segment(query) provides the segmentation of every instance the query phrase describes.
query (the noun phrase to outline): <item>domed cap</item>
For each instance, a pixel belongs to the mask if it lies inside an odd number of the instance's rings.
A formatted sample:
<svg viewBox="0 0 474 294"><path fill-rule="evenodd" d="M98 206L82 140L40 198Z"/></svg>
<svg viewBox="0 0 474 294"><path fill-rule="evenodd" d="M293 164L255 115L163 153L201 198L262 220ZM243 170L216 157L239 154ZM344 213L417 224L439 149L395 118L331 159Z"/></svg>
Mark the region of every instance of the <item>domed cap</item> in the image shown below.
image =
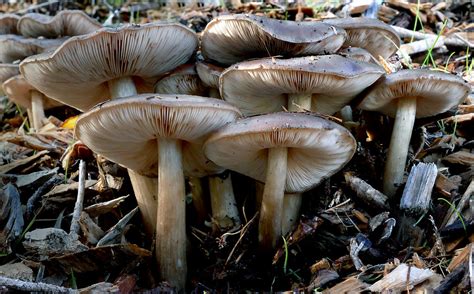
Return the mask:
<svg viewBox="0 0 474 294"><path fill-rule="evenodd" d="M236 108L221 100L197 96L179 95L144 94L133 97L119 99L110 101L96 107L81 116L77 122L75 133L77 137L96 153L100 154L113 161L144 175L157 176L157 137L163 137L183 140L183 163L185 172L190 175L201 176L211 173L222 171L203 156L201 145L207 135L239 117L240 113Z"/></svg>
<svg viewBox="0 0 474 294"><path fill-rule="evenodd" d="M60 46L66 39L43 39L27 38L17 35L0 35L0 63L12 63L18 60L21 60L29 56L41 53L47 51L52 50Z"/></svg>
<svg viewBox="0 0 474 294"><path fill-rule="evenodd" d="M46 95L78 109L84 111L101 102L110 98L108 82L117 78L132 77L139 92L144 93L153 91L153 85L160 76L186 62L195 51L198 43L196 34L182 25L175 24L152 23L144 25L130 25L116 29L104 28L87 35L72 37L54 52L30 57L24 60L20 65L20 71L30 83Z"/></svg>
<svg viewBox="0 0 474 294"><path fill-rule="evenodd" d="M317 112L330 115L338 111L358 94L377 80L384 72L382 68L376 65L350 59L337 55L314 56L288 59L275 59L269 58L243 62L232 66L222 73L220 80L220 91L223 99L238 107L246 116L265 113L282 111L282 107L287 107L288 101L288 94L306 93L313 94L312 104Z"/></svg>
<svg viewBox="0 0 474 294"><path fill-rule="evenodd" d="M343 47L358 47L368 50L377 60L380 55L381 56L386 59L396 52L400 45L400 39L398 35L390 26L379 20L370 18L338 18L334 19L327 19L322 22L342 28L347 32L347 37L344 43Z"/></svg>
<svg viewBox="0 0 474 294"><path fill-rule="evenodd" d="M14 76L19 74L19 66L16 64L0 64L0 83L2 83L8 79Z"/></svg>
<svg viewBox="0 0 474 294"><path fill-rule="evenodd" d="M339 50L338 53L339 54L347 58L349 58L360 61L367 62L377 63L376 59L366 50L362 48L356 47L350 47Z"/></svg>
<svg viewBox="0 0 474 294"><path fill-rule="evenodd" d="M278 20L249 14L219 16L208 24L201 37L201 47L203 56L207 59L212 60L224 65L230 65L247 59L280 55L291 57L305 55L328 54L336 52L343 45L346 35L344 30L319 22L298 22Z"/></svg>
<svg viewBox="0 0 474 294"><path fill-rule="evenodd" d="M14 14L0 14L0 34L17 34L17 24L20 17Z"/></svg>
<svg viewBox="0 0 474 294"><path fill-rule="evenodd" d="M4 92L8 97L11 101L25 108L31 108L31 91L36 89L29 84L22 76L18 75L6 80L3 84L3 88ZM63 104L54 100L48 98L43 95L43 105L44 109L47 109L60 106Z"/></svg>
<svg viewBox="0 0 474 294"><path fill-rule="evenodd" d="M315 186L341 169L353 156L356 146L356 141L347 129L331 121L316 116L300 113L290 113L280 112L239 120L224 127L210 137L204 145L204 151L207 157L220 166L236 171L262 182L265 182L268 148L286 147L288 154L287 173L285 191L289 193L300 193L308 190Z"/></svg>
<svg viewBox="0 0 474 294"><path fill-rule="evenodd" d="M205 62L200 61L196 63L196 69L199 76L203 83L207 86L211 88L219 88L219 78L221 74L224 70L224 68Z"/></svg>
<svg viewBox="0 0 474 294"><path fill-rule="evenodd" d="M59 12L56 16L53 17L37 13L29 13L20 18L18 22L18 30L23 36L28 37L36 38L41 36L47 38L56 38L62 36L74 36L86 34L93 32L102 27L100 23L86 15L84 12L77 10L67 10Z"/></svg>
<svg viewBox="0 0 474 294"><path fill-rule="evenodd" d="M204 96L208 88L203 84L198 75L194 64L187 64L179 67L158 81L155 85L155 93L166 94L178 94L193 95Z"/></svg>
<svg viewBox="0 0 474 294"><path fill-rule="evenodd" d="M395 73L386 75L383 79L380 79L371 89L358 107L365 110L378 111L395 118L397 110L398 98L405 98L410 97L417 100L416 117L419 118L433 116L446 111L460 104L466 98L470 91L470 87L466 81L456 75L435 71L417 69L415 70L401 70Z"/></svg>

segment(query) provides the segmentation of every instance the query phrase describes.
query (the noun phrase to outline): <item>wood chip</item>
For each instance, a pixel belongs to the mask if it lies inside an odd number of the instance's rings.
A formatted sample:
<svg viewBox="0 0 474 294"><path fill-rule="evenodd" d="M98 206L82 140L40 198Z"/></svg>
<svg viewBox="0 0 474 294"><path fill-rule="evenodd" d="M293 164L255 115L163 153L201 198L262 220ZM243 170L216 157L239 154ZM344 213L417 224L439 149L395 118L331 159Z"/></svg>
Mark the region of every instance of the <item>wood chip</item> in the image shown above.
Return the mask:
<svg viewBox="0 0 474 294"><path fill-rule="evenodd" d="M375 292L380 292L389 291L394 292L411 290L415 286L432 277L435 273L428 269L420 269L416 267L411 267L404 263L401 264L394 270L376 283L369 287L369 290Z"/></svg>

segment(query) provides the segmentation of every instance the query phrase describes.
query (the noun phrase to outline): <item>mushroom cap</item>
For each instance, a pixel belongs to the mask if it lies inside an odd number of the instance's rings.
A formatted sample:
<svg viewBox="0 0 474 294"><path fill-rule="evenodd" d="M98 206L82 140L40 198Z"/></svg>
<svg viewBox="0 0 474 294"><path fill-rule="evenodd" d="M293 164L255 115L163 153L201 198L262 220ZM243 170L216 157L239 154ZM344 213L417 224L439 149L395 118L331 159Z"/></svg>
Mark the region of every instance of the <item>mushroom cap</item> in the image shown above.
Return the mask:
<svg viewBox="0 0 474 294"><path fill-rule="evenodd" d="M219 78L221 74L225 69L224 68L205 62L201 61L196 63L196 69L199 76L201 80L207 87L214 88L219 88Z"/></svg>
<svg viewBox="0 0 474 294"><path fill-rule="evenodd" d="M108 82L115 79L126 77L132 77L139 92L143 93L152 92L154 84L159 77L187 61L192 55L196 49L198 42L196 34L185 26L178 24L152 23L143 25L129 25L116 29L104 28L87 35L72 37L56 50L50 53L33 56L24 60L20 65L20 71L31 84L48 96L80 110L85 111L93 106L110 98Z"/></svg>
<svg viewBox="0 0 474 294"><path fill-rule="evenodd" d="M17 24L20 17L14 14L10 14L6 13L8 14L0 14L0 34L17 34Z"/></svg>
<svg viewBox="0 0 474 294"><path fill-rule="evenodd" d="M31 91L37 90L29 84L21 75L17 75L10 78L3 83L3 89L5 93L11 101L25 108L31 108ZM47 97L43 95L43 105L44 109L54 108L62 105L61 103Z"/></svg>
<svg viewBox="0 0 474 294"><path fill-rule="evenodd" d="M18 30L23 36L28 37L36 38L41 36L47 38L56 38L62 36L76 36L90 33L97 30L103 26L100 23L90 17L82 11L76 10L68 10L59 12L56 16L52 17L47 15L36 13L29 13L20 18L17 26Z"/></svg>
<svg viewBox="0 0 474 294"><path fill-rule="evenodd" d="M302 93L313 94L312 103L318 112L330 115L338 111L357 95L377 80L384 72L382 68L374 64L362 62L336 55L303 57L288 59L275 59L271 58L247 61L233 65L221 74L220 81L220 92L223 99L237 106L246 116L281 111L282 107L287 107L288 101L288 94L295 94Z"/></svg>
<svg viewBox="0 0 474 294"><path fill-rule="evenodd" d="M390 26L379 20L370 18L343 18L327 19L322 22L324 23L332 25L345 29L347 37L344 43L343 47L358 47L368 50L377 60L379 55L386 59L396 52L400 45L400 39L397 33Z"/></svg>
<svg viewBox="0 0 474 294"><path fill-rule="evenodd" d="M338 55L339 54L347 58L355 59L356 60L366 62L377 63L376 59L366 50L362 48L356 47L348 47L338 51Z"/></svg>
<svg viewBox="0 0 474 294"><path fill-rule="evenodd" d="M183 165L186 174L193 176L202 176L223 171L204 157L202 150L202 144L208 135L224 125L237 119L240 115L239 110L222 100L204 97L184 95L145 94L113 100L97 106L80 117L77 122L74 135L95 152L113 161L144 175L151 176L157 176L157 137L163 137L183 140Z"/></svg>
<svg viewBox="0 0 474 294"><path fill-rule="evenodd" d="M419 118L432 116L446 111L455 106L459 105L469 94L470 88L467 82L458 76L438 71L417 69L415 70L401 70L395 73L389 74L375 83L358 107L365 110L378 111L395 118L398 106L398 98L404 98L411 97L417 100L416 117Z"/></svg>
<svg viewBox="0 0 474 294"><path fill-rule="evenodd" d="M194 64L186 64L177 68L169 74L159 80L155 85L155 93L166 94L181 94L190 95L205 96L207 91L207 87L203 84L198 75Z"/></svg>
<svg viewBox="0 0 474 294"><path fill-rule="evenodd" d="M6 81L8 79L14 76L19 74L19 65L17 64L1 64L0 62L0 83L2 83Z"/></svg>
<svg viewBox="0 0 474 294"><path fill-rule="evenodd" d="M289 113L281 112L247 118L239 120L224 127L209 137L204 146L205 155L215 163L253 178L264 183L266 176L268 148L284 147L288 148L287 163L287 177L285 187L285 191L289 193L300 193L308 190L315 186L341 169L352 157L356 148L356 141L348 130L334 122L312 115L300 113Z"/></svg>
<svg viewBox="0 0 474 294"><path fill-rule="evenodd" d="M41 53L47 51L52 50L60 46L66 39L44 39L26 38L22 36L9 34L11 35L0 35L0 63L13 63L14 61L21 60L29 56Z"/></svg>
<svg viewBox="0 0 474 294"><path fill-rule="evenodd" d="M208 24L201 37L201 47L203 56L207 59L212 60L224 65L230 65L251 58L274 56L279 55L294 56L324 54L336 52L343 45L346 35L344 30L319 22L299 22L279 20L248 14L218 16Z"/></svg>

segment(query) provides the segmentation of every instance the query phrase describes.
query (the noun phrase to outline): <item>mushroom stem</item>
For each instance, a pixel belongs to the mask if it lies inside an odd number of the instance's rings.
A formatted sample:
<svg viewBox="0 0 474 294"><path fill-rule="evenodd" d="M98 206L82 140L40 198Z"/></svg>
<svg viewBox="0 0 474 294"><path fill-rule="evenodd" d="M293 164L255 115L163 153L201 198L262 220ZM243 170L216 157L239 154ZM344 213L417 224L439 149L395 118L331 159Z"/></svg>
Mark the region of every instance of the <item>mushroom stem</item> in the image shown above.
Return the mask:
<svg viewBox="0 0 474 294"><path fill-rule="evenodd" d="M209 97L221 99L221 96L219 90L216 88L209 88Z"/></svg>
<svg viewBox="0 0 474 294"><path fill-rule="evenodd" d="M157 202L157 178L152 178L141 175L128 168L128 172L132 186L139 209L141 213L147 235L152 237L155 233L156 224Z"/></svg>
<svg viewBox="0 0 474 294"><path fill-rule="evenodd" d="M211 202L212 216L218 227L217 230L223 230L228 229L240 224L241 222L237 205L234 195L230 173L225 178L218 176L209 176L209 186Z"/></svg>
<svg viewBox="0 0 474 294"><path fill-rule="evenodd" d="M291 229L295 223L299 218L299 212L301 207L302 201L302 194L298 193L291 194L287 192L284 197L283 209L282 230L282 235L285 236Z"/></svg>
<svg viewBox="0 0 474 294"><path fill-rule="evenodd" d="M123 78L119 78L112 80L111 79L108 83L111 96L112 99L116 99L124 97L132 96L137 94L136 86L135 85L131 77L121 77Z"/></svg>
<svg viewBox="0 0 474 294"><path fill-rule="evenodd" d="M296 94L288 94L288 110L292 112L300 112L311 111L312 94L304 93L300 93Z"/></svg>
<svg viewBox="0 0 474 294"><path fill-rule="evenodd" d="M347 105L340 110L341 117L343 122L346 122L353 121L353 115L351 106Z"/></svg>
<svg viewBox="0 0 474 294"><path fill-rule="evenodd" d="M390 197L394 196L398 187L403 181L403 177L408 153L409 145L415 121L417 104L415 97L408 97L406 98L400 98L398 102L398 106L393 129L391 138L385 170L383 184L383 190L386 195Z"/></svg>
<svg viewBox="0 0 474 294"><path fill-rule="evenodd" d="M266 171L266 178L265 185L260 212L259 229L259 238L260 246L263 252L269 252L276 247L277 242L281 236L282 228L283 202L287 172L287 147L280 147L278 148L270 148L268 151L268 155Z"/></svg>
<svg viewBox="0 0 474 294"><path fill-rule="evenodd" d="M43 126L43 119L45 119L44 109L43 98L43 94L37 91L33 90L31 92L31 100L32 124L33 128L37 131Z"/></svg>
<svg viewBox="0 0 474 294"><path fill-rule="evenodd" d="M189 177L189 183L191 190L192 199L192 203L196 212L197 219L197 223L199 224L203 224L208 216L208 210L206 204L203 188L201 178L197 177Z"/></svg>
<svg viewBox="0 0 474 294"><path fill-rule="evenodd" d="M160 270L161 278L167 281L173 286L177 288L177 292L184 292L185 286L187 268L186 255L185 209L185 185L182 161L182 150L181 141L174 139L158 138L158 201L157 214L156 237L156 256Z"/></svg>

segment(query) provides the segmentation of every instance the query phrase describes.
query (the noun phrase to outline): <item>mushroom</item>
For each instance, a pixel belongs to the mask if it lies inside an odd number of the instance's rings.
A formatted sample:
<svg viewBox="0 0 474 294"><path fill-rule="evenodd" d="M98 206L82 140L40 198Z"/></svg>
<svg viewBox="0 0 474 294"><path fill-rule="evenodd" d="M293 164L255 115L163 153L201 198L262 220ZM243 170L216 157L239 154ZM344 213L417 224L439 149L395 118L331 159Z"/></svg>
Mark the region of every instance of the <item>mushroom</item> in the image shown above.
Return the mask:
<svg viewBox="0 0 474 294"><path fill-rule="evenodd" d="M209 175L209 192L211 200L212 217L215 230L224 230L240 224L240 218L232 186L231 175L228 173L221 173L223 170L214 170L221 174L215 175ZM203 95L207 91L207 87L200 79L196 71L194 64L188 64L180 67L164 78L159 81L155 85L155 93L170 94ZM200 203L204 200L195 198L200 196L198 192L197 195L193 195L193 201L199 202L195 205L196 210L205 208ZM194 185L199 185L201 181L191 180ZM203 214L199 210L197 214Z"/></svg>
<svg viewBox="0 0 474 294"><path fill-rule="evenodd" d="M338 55L339 54L347 58L355 59L356 60L365 62L369 62L373 63L378 64L377 60L366 50L362 48L356 47L348 47L338 51Z"/></svg>
<svg viewBox="0 0 474 294"><path fill-rule="evenodd" d="M224 70L224 68L205 62L201 61L196 63L196 69L199 76L201 80L209 89L209 96L215 98L221 98L219 91L219 78L221 74Z"/></svg>
<svg viewBox="0 0 474 294"><path fill-rule="evenodd" d="M42 39L26 38L21 36L15 35L0 35L0 63L12 63L18 60L21 60L29 56L41 53L46 51L55 49L63 43L65 39Z"/></svg>
<svg viewBox="0 0 474 294"><path fill-rule="evenodd" d="M337 55L302 57L282 60L271 58L248 61L235 64L222 73L220 77L220 92L223 99L239 107L246 116L279 111L286 107L291 111L297 111L298 109L311 110L325 114L331 115L340 109L366 88L376 81L384 72L382 68L374 64L357 61Z"/></svg>
<svg viewBox="0 0 474 294"><path fill-rule="evenodd" d="M301 193L312 188L341 169L353 156L356 146L355 140L348 130L331 121L316 116L300 113L290 113L280 112L242 119L228 125L211 135L204 145L204 151L207 157L217 164L265 183L260 213L259 228L259 240L262 250L274 249L281 235L281 229L283 198L285 191L289 193Z"/></svg>
<svg viewBox="0 0 474 294"><path fill-rule="evenodd" d="M20 17L14 14L0 14L0 35L3 34L17 34L17 24Z"/></svg>
<svg viewBox="0 0 474 294"><path fill-rule="evenodd" d="M161 277L177 287L179 291L183 291L186 279L185 189L184 172L188 158L193 160L193 156L184 156L188 152L194 152L192 145L201 145L205 136L240 117L238 109L221 100L196 96L178 95L147 94L105 102L84 114L78 120L74 134L92 150L135 171L151 170L145 173L158 173L156 240L156 255L160 269Z"/></svg>
<svg viewBox="0 0 474 294"><path fill-rule="evenodd" d="M369 18L363 18L337 18L324 20L323 23L336 26L344 29L347 33L347 37L343 45L344 48L349 47L359 47L368 51L377 59L381 56L386 59L396 52L400 45L400 38L394 29L380 20Z"/></svg>
<svg viewBox="0 0 474 294"><path fill-rule="evenodd" d="M278 20L265 17L246 14L220 16L212 20L206 27L202 34L201 41L201 48L203 56L207 59L225 65L230 65L247 59L279 55L288 56L295 56L334 53L342 46L346 36L344 30L336 27L319 22L298 22Z"/></svg>
<svg viewBox="0 0 474 294"><path fill-rule="evenodd" d="M30 57L24 60L20 65L20 70L26 79L40 91L50 97L82 111L86 111L93 106L108 99L133 95L137 92L150 94L157 79L161 76L187 61L195 51L198 43L196 34L189 29L178 24L151 23L143 25L124 26L118 29L103 28L87 35L72 37L55 51Z"/></svg>
<svg viewBox="0 0 474 294"><path fill-rule="evenodd" d="M59 12L56 16L52 17L47 15L36 13L30 13L26 14L19 19L17 27L19 32L24 36L34 38L40 37L51 38L56 38L64 36L75 36L87 34L95 31L103 27L100 23L90 17L82 11L76 10L68 10Z"/></svg>
<svg viewBox="0 0 474 294"><path fill-rule="evenodd" d="M7 80L3 83L3 89L5 93L11 101L29 110L28 113L32 115L29 118L33 128L37 131L43 126L43 121L45 118L44 110L47 109L61 106L62 104L45 96L33 87L21 76L17 75Z"/></svg>
<svg viewBox="0 0 474 294"><path fill-rule="evenodd" d="M446 111L462 103L469 93L470 89L466 81L457 76L437 71L415 69L417 70L401 70L395 73L387 75L372 87L358 107L365 110L378 111L395 118L386 164L383 182L383 192L389 196L394 196L398 187L402 182L415 118L429 117Z"/></svg>
<svg viewBox="0 0 474 294"><path fill-rule="evenodd" d="M2 84L8 79L14 76L19 74L19 66L16 64L4 64L0 63L0 83ZM0 87L0 95L2 95L4 94L3 89L4 88Z"/></svg>
<svg viewBox="0 0 474 294"><path fill-rule="evenodd" d="M194 95L203 96L207 92L207 88L201 81L198 75L194 64L186 64L177 68L170 73L159 80L155 85L155 93L170 94L179 94Z"/></svg>

